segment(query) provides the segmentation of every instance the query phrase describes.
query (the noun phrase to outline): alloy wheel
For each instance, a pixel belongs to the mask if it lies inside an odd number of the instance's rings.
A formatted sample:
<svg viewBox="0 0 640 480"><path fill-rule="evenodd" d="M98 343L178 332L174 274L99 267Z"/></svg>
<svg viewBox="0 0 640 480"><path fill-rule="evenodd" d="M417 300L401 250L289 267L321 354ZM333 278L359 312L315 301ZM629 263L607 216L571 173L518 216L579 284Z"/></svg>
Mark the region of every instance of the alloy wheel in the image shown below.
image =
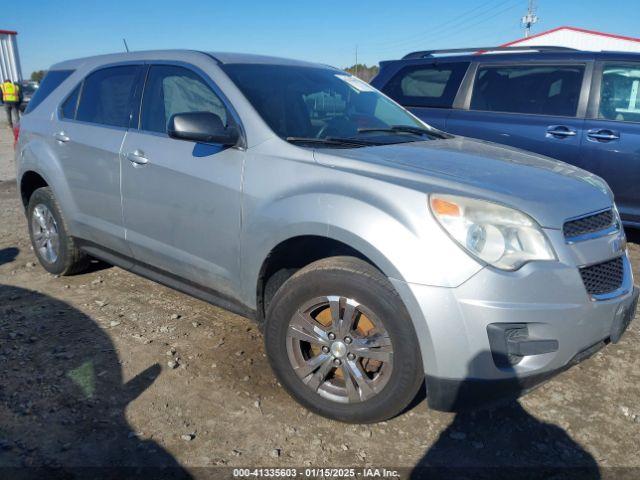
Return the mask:
<svg viewBox="0 0 640 480"><path fill-rule="evenodd" d="M291 319L287 331L287 351L290 362L295 372L305 385L323 397L341 403L357 403L369 400L380 392L390 379L393 367L393 348L391 339L381 320L365 306L353 299L340 296L316 297L298 309Z"/></svg>
<svg viewBox="0 0 640 480"><path fill-rule="evenodd" d="M57 222L47 206L43 204L37 204L33 210L31 218L31 222L34 246L42 259L50 264L55 263L58 259L60 247L60 242Z"/></svg>

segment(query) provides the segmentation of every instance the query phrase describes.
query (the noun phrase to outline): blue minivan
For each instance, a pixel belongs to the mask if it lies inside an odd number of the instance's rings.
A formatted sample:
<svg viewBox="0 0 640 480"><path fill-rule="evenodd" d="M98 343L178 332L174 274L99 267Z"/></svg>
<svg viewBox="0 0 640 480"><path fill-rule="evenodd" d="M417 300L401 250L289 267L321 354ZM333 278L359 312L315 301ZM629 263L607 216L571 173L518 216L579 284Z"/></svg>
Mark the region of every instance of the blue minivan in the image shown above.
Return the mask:
<svg viewBox="0 0 640 480"><path fill-rule="evenodd" d="M628 226L640 227L640 53L606 52L587 52L558 47L497 47L499 48L440 50L412 52L400 60L380 62L380 73L371 81L372 85L403 105L432 126L451 133L509 145L552 157L588 170L605 179L612 189L624 223Z"/></svg>

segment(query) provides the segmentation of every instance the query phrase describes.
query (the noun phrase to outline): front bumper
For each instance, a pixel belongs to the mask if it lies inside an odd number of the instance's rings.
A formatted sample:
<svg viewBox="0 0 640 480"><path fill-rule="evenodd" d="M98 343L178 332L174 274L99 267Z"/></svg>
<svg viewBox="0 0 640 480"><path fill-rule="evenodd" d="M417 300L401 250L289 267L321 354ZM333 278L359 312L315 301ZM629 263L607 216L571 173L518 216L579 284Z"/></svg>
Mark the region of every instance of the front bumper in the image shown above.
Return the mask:
<svg viewBox="0 0 640 480"><path fill-rule="evenodd" d="M505 272L485 268L457 288L434 287L393 281L410 312L420 341L425 371L428 403L434 409L449 411L481 406L506 398L515 398L545 380L596 352L611 340L612 334L621 323L620 317L637 305L638 290L634 288L632 274L625 280L630 283L622 295L602 301L595 301L587 295L577 267L561 262L536 262L526 265L516 272ZM514 325L526 326L527 340L534 339L519 350L523 354L514 365L500 361L495 342L491 341L489 332L494 325L504 328ZM631 268L625 253L626 267Z"/></svg>

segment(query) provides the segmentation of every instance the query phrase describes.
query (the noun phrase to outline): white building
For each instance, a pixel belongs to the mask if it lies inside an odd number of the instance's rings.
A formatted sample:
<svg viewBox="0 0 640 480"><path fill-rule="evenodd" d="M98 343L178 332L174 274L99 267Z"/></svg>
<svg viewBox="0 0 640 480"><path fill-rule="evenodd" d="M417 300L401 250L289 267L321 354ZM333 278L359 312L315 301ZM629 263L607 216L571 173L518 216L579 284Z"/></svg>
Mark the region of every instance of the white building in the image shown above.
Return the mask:
<svg viewBox="0 0 640 480"><path fill-rule="evenodd" d="M554 29L504 44L503 46L559 46L572 48L580 50L595 51L613 51L640 52L640 38L635 38L567 26L563 26Z"/></svg>
<svg viewBox="0 0 640 480"><path fill-rule="evenodd" d="M18 51L16 39L17 31L3 30L0 29L0 81L3 81L8 78L15 82L22 81L22 75Z"/></svg>

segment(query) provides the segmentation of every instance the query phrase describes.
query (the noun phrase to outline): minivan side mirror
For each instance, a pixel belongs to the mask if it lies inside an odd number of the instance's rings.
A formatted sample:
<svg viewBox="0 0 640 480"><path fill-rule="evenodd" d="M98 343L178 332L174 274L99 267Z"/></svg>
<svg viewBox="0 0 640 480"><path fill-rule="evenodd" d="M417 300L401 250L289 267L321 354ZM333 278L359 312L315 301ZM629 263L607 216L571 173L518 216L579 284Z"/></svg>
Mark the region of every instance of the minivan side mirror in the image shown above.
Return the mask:
<svg viewBox="0 0 640 480"><path fill-rule="evenodd" d="M167 133L172 138L192 141L196 142L220 144L226 146L233 146L237 144L240 135L238 129L234 126L230 125L225 128L219 116L210 112L186 112L172 115L167 126Z"/></svg>

